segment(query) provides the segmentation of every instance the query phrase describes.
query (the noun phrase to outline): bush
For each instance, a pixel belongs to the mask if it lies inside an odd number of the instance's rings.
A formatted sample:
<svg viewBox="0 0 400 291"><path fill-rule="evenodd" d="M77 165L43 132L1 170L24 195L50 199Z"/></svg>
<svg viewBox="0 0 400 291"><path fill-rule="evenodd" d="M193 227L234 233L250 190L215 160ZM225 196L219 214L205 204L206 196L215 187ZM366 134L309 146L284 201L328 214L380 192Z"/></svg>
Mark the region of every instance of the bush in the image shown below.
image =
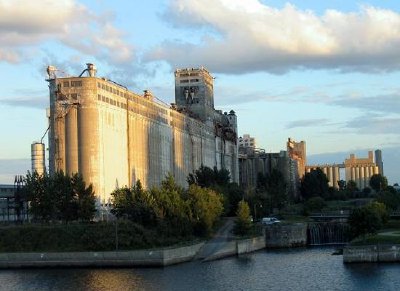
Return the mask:
<svg viewBox="0 0 400 291"><path fill-rule="evenodd" d="M115 222L105 223L97 223L84 224L32 225L26 225L0 228L0 252L38 252L42 251L49 252L80 251L111 251L116 249L116 226ZM193 240L192 236L169 235L162 229L146 229L142 226L129 221L118 221L117 229L118 235L118 250L128 250L150 248L166 246L180 243L186 241Z"/></svg>
<svg viewBox="0 0 400 291"><path fill-rule="evenodd" d="M306 214L310 214L308 213L318 211L320 212L326 205L325 201L323 198L319 197L314 197L307 200L304 205L304 213Z"/></svg>

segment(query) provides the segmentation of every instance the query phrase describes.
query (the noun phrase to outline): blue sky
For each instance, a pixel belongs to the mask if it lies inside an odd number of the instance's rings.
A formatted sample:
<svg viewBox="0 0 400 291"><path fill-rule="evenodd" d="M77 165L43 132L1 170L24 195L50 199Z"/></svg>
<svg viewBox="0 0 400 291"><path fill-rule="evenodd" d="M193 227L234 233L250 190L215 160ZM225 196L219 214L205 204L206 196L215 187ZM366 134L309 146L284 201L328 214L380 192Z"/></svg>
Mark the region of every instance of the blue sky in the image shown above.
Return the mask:
<svg viewBox="0 0 400 291"><path fill-rule="evenodd" d="M88 1L66 0L54 1L0 0L0 133L0 183L12 183L12 174L24 174L29 167L30 143L41 138L47 127L45 109L48 105L48 93L45 69L47 65L54 65L66 74L79 75L88 61L98 66L98 75L110 78L139 93L148 88L160 99L168 103L173 102L174 87L173 72L174 68L205 66L215 77L215 106L225 111L234 109L238 116L239 134L248 133L256 137L259 146L273 152L285 149L287 137L307 141L307 152L312 163L342 162L352 151L366 157L368 150L382 149L386 174L390 183L400 182L397 166L400 162L400 70L400 3L396 1L306 1L216 0Z"/></svg>

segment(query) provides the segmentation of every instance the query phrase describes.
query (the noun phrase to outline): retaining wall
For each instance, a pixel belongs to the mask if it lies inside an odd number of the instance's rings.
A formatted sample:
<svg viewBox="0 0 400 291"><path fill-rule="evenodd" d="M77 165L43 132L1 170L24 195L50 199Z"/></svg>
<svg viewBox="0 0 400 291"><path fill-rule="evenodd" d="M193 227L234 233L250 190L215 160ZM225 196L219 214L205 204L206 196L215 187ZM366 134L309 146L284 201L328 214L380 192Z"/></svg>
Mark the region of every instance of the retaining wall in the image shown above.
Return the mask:
<svg viewBox="0 0 400 291"><path fill-rule="evenodd" d="M87 267L92 266L96 267L115 266L155 266L160 267L192 260L195 255L204 243L197 244L183 247L166 249L152 250L119 251L99 252L82 252L48 253L0 253L0 268L14 268L37 267Z"/></svg>
<svg viewBox="0 0 400 291"><path fill-rule="evenodd" d="M279 224L267 225L265 229L265 239L267 248L283 248L292 247L307 246L307 223L295 223L293 224L289 224L287 225L283 224Z"/></svg>
<svg viewBox="0 0 400 291"><path fill-rule="evenodd" d="M348 246L344 248L343 253L343 263L353 263L376 262L400 262L400 245L394 245L388 244L390 245L377 245L355 246Z"/></svg>

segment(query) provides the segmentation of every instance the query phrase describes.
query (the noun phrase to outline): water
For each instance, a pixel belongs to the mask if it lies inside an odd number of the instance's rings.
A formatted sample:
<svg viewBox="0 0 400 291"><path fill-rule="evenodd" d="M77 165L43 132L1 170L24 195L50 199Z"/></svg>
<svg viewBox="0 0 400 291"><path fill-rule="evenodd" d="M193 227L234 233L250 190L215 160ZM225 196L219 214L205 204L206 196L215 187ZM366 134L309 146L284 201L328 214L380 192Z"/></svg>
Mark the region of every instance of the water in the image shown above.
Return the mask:
<svg viewBox="0 0 400 291"><path fill-rule="evenodd" d="M366 264L344 265L342 261L342 256L332 256L333 247L298 249L273 251L269 250L262 251L238 258L234 257L212 262L202 263L197 261L163 268L87 269L46 269L0 270L0 290L155 290L204 290L208 291L215 290L337 290L400 290L400 264Z"/></svg>

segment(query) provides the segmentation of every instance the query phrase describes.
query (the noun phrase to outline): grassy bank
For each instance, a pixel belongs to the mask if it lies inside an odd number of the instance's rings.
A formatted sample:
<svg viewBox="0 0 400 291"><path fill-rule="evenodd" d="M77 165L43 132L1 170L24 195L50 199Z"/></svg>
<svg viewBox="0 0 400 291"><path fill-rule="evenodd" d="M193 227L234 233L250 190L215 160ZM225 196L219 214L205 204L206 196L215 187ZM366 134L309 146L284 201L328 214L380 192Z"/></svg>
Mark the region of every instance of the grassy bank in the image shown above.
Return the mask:
<svg viewBox="0 0 400 291"><path fill-rule="evenodd" d="M390 220L389 222L385 224L383 229L378 232L377 234L373 234L367 235L364 237L359 237L353 240L350 244L353 245L357 245L380 244L400 244L400 220Z"/></svg>
<svg viewBox="0 0 400 291"><path fill-rule="evenodd" d="M37 252L41 251L52 252L79 251L111 251L116 249L116 241L118 241L118 250L128 250L161 247L182 244L186 242L194 240L194 237L179 237L177 235L161 229L146 229L141 226L131 222L124 221L118 223L117 228L115 223L97 223L83 224L53 225L32 225L8 226L0 227L0 252Z"/></svg>

